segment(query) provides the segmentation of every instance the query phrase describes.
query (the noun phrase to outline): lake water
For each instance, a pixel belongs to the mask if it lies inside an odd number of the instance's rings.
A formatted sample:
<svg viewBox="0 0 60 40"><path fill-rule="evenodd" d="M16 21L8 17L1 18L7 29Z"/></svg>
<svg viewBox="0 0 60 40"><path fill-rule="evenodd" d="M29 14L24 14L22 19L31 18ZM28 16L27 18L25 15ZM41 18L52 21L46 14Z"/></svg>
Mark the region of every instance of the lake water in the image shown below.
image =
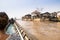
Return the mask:
<svg viewBox="0 0 60 40"><path fill-rule="evenodd" d="M60 22L55 22L43 21L45 22L37 21L25 21L17 20L17 22L23 27L21 28L25 28L23 29L27 32L27 36L28 35L34 40L60 40Z"/></svg>
<svg viewBox="0 0 60 40"><path fill-rule="evenodd" d="M45 22L37 21L28 21L16 20L19 25L21 25L21 26L27 34L32 40L60 40L60 22L55 22L43 21ZM7 30L7 33L10 34L15 33L14 26L12 25L11 24Z"/></svg>

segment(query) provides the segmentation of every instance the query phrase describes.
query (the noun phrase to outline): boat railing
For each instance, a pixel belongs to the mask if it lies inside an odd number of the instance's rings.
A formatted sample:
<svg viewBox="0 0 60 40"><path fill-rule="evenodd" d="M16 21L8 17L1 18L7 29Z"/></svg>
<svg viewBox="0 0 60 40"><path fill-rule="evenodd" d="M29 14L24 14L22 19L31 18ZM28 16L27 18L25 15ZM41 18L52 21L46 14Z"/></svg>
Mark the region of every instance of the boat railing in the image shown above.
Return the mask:
<svg viewBox="0 0 60 40"><path fill-rule="evenodd" d="M20 24L17 23L15 19L11 19L9 24L13 24L13 25L15 29L16 33L18 33L21 39L22 40L30 40L30 37L29 39L26 33L23 29Z"/></svg>

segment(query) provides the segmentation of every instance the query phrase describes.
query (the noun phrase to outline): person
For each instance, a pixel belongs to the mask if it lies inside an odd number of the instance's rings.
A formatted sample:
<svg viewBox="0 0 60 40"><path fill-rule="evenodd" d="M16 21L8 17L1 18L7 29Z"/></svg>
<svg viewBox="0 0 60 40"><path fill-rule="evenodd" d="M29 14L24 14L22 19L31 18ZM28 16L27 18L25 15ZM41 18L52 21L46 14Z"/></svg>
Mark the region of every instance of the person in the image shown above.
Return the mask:
<svg viewBox="0 0 60 40"><path fill-rule="evenodd" d="M9 22L9 18L7 14L4 12L0 12L0 40L21 40L21 39L18 34L15 33L11 35L6 34L5 32L6 26L7 26Z"/></svg>
<svg viewBox="0 0 60 40"><path fill-rule="evenodd" d="M6 13L4 12L0 12L0 40L5 40L8 36L9 35L5 34L5 28L8 23L9 18L8 17Z"/></svg>

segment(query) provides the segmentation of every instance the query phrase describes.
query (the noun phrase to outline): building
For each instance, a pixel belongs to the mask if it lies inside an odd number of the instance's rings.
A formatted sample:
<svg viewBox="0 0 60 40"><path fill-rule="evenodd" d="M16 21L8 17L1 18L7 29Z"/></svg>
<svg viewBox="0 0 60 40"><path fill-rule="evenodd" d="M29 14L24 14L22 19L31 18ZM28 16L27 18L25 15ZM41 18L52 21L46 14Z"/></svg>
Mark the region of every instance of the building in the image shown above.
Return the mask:
<svg viewBox="0 0 60 40"><path fill-rule="evenodd" d="M30 20L31 19L31 15L29 14L25 15L23 18L22 16L22 20Z"/></svg>
<svg viewBox="0 0 60 40"><path fill-rule="evenodd" d="M31 13L31 18L33 19L40 18L40 12L36 10Z"/></svg>
<svg viewBox="0 0 60 40"><path fill-rule="evenodd" d="M49 12L47 12L40 14L42 16L40 18L43 20L49 20L50 14Z"/></svg>

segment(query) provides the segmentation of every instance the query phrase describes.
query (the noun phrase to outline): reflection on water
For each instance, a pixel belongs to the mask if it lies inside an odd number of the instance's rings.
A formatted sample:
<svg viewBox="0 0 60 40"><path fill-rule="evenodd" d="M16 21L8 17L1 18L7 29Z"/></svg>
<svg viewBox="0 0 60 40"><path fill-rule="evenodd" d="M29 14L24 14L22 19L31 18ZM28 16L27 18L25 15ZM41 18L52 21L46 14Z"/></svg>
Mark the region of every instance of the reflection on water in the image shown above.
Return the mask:
<svg viewBox="0 0 60 40"><path fill-rule="evenodd" d="M60 40L60 22L52 22L44 21L46 22L34 21L25 21L17 20L17 21L24 29L28 34L30 34L35 35L33 36L39 40ZM32 35L31 37L33 37Z"/></svg>

